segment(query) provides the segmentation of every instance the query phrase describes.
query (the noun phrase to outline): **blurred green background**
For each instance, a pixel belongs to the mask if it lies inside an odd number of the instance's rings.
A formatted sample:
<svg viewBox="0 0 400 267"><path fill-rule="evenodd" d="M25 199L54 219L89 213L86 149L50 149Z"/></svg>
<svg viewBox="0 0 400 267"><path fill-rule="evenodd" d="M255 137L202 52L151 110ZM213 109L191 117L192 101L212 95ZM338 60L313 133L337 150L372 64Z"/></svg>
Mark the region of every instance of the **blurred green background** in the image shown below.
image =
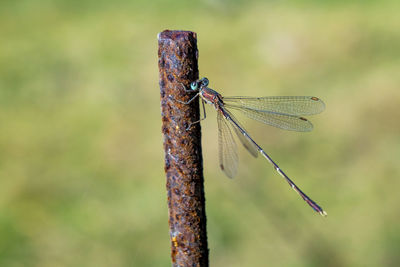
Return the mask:
<svg viewBox="0 0 400 267"><path fill-rule="evenodd" d="M328 212L328 218L323 218L309 208L264 159L255 160L241 147L239 173L234 180L227 179L218 167L216 116L212 107L207 107L209 117L202 123L210 266L400 266L400 197L398 192L400 171L400 36L399 1L165 1L99 1L3 0L0 4L0 266L170 266L170 246L162 144L157 55L157 33L166 29L197 31L200 75L210 78L210 86L224 95L266 96L271 95L314 95L323 99L327 107L325 112L309 119L316 125L311 133L287 132L247 120L240 120L255 138L298 185Z"/></svg>

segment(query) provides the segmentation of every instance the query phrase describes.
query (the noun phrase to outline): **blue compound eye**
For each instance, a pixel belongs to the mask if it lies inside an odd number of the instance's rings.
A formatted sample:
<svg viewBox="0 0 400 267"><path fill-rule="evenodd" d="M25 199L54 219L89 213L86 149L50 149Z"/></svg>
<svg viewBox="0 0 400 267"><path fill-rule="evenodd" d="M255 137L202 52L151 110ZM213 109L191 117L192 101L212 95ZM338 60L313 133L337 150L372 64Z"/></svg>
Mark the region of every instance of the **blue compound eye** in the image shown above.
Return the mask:
<svg viewBox="0 0 400 267"><path fill-rule="evenodd" d="M191 85L191 89L193 90L197 90L198 88L198 83L196 82L192 82Z"/></svg>
<svg viewBox="0 0 400 267"><path fill-rule="evenodd" d="M209 81L206 77L205 77L201 79L202 86L206 87L207 85L208 87Z"/></svg>

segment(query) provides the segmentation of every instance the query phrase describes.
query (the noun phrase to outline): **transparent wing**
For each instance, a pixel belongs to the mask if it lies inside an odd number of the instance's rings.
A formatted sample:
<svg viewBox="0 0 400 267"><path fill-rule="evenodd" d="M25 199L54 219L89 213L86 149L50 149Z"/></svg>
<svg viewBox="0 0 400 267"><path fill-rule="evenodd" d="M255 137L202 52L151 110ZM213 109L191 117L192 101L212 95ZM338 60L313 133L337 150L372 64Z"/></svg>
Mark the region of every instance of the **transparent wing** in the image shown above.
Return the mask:
<svg viewBox="0 0 400 267"><path fill-rule="evenodd" d="M229 178L233 178L237 172L238 158L236 146L232 133L230 129L227 121L219 111L217 113L218 130L219 158L220 166L222 170Z"/></svg>
<svg viewBox="0 0 400 267"><path fill-rule="evenodd" d="M298 116L286 114L270 112L268 111L260 111L247 108L243 107L239 107L228 104L224 107L237 110L241 112L245 115L250 118L269 125L279 128L287 130L306 132L307 131L312 131L313 127L312 123L305 118Z"/></svg>
<svg viewBox="0 0 400 267"><path fill-rule="evenodd" d="M230 106L240 108L245 108L253 110L267 112L284 114L298 116L308 115L312 115L320 113L325 109L325 105L323 101L317 97L305 96L280 96L258 97L242 97L224 97L223 100L225 104L229 104Z"/></svg>
<svg viewBox="0 0 400 267"><path fill-rule="evenodd" d="M241 131L239 130L235 124L231 123L231 125L242 144L249 152L252 156L257 157L258 155L258 150L256 146L254 144L247 136L243 135ZM224 108L224 112L226 112L231 118L233 120L244 130L243 126L242 126L234 116L232 113L225 109Z"/></svg>

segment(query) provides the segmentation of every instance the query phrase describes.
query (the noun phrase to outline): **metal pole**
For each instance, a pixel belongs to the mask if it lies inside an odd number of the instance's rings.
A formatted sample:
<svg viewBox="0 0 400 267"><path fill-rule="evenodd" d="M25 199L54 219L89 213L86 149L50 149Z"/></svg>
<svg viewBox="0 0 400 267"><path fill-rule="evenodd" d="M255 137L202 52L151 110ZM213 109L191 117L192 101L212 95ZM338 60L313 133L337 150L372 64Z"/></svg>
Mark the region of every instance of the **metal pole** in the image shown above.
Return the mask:
<svg viewBox="0 0 400 267"><path fill-rule="evenodd" d="M189 104L182 104L193 97L195 93L186 92L184 88L189 89L190 83L198 78L198 61L197 38L196 33L188 31L173 31L165 30L158 35L158 51L159 81L161 97L162 132L164 141L165 161L166 185L168 197L170 240L171 240L171 257L173 266L208 266L208 253L205 208L204 185L202 160L200 123L193 124L189 129L187 129L191 122L199 120L199 101L193 101Z"/></svg>

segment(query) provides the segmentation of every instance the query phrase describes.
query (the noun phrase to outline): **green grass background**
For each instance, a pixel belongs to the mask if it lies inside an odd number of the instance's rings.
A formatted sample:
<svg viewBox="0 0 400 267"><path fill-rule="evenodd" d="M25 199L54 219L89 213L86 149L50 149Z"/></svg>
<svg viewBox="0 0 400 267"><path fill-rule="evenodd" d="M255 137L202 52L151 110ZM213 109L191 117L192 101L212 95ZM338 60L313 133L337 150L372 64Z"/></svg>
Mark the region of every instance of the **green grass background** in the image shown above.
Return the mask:
<svg viewBox="0 0 400 267"><path fill-rule="evenodd" d="M200 75L210 78L210 86L224 95L314 95L323 99L327 107L325 112L309 119L316 125L312 133L287 132L246 120L241 120L254 137L298 185L328 212L328 218L318 216L288 186L265 160L253 158L241 147L238 177L228 180L218 168L216 123L214 110L208 107L208 119L202 123L210 266L400 266L400 198L398 190L400 183L400 5L398 1L165 1L97 1L3 0L0 4L0 266L74 266L170 266L170 247L162 145L157 56L157 34L164 29L190 30L198 33L199 63Z"/></svg>

